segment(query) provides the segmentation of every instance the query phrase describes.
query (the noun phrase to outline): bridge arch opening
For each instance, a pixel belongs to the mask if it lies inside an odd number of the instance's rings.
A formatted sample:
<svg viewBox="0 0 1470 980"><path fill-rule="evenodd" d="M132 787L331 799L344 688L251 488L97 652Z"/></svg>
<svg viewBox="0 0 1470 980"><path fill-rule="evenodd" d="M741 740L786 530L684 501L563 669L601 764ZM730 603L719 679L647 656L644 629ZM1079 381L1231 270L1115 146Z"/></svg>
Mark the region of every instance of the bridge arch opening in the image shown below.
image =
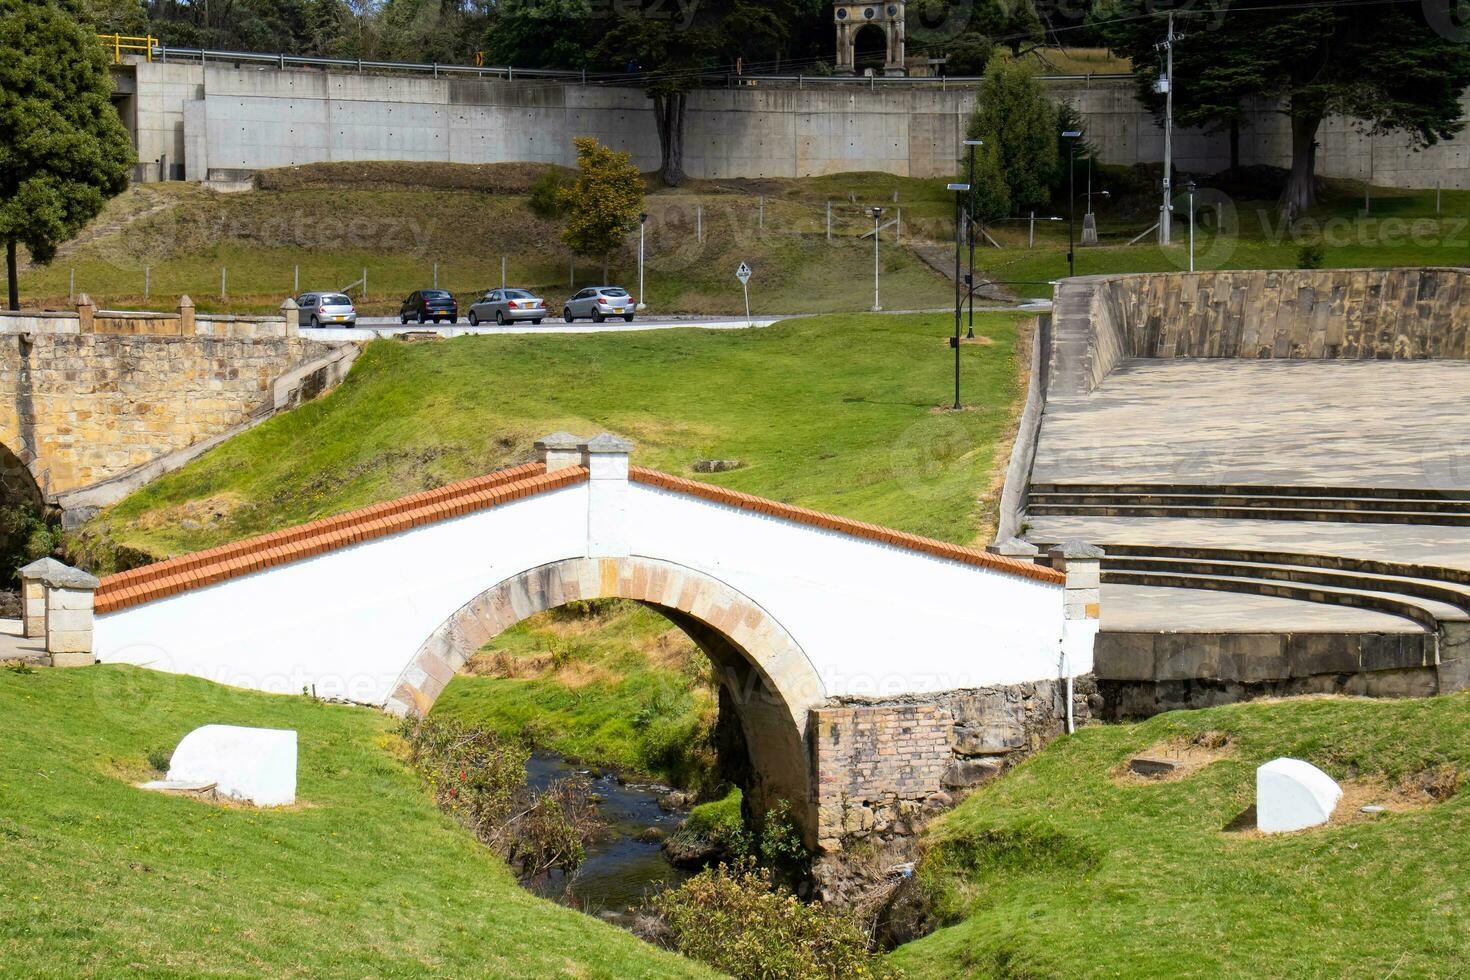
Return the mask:
<svg viewBox="0 0 1470 980"><path fill-rule="evenodd" d="M756 602L719 580L679 564L632 556L614 559L569 559L537 567L511 577L469 600L432 633L401 675L385 708L394 714L427 714L454 675L491 639L525 619L583 599L629 599L657 611L686 633L710 660L720 689L721 712L731 707L750 762L740 783L751 811L759 816L784 798L810 846L815 843L816 820L807 735L807 710L826 699L822 681L793 637Z"/></svg>
<svg viewBox="0 0 1470 980"><path fill-rule="evenodd" d="M860 75L867 69L873 69L875 74L883 74L885 67L889 62L890 38L885 26L870 22L859 27L853 38L854 62L857 71Z"/></svg>

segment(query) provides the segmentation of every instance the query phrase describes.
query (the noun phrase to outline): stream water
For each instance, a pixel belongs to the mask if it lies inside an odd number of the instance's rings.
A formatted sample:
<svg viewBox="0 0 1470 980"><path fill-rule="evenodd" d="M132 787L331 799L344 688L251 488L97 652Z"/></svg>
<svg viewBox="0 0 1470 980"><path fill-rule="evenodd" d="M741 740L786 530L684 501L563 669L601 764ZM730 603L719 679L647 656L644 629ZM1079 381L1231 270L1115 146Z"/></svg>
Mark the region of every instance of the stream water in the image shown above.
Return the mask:
<svg viewBox="0 0 1470 980"><path fill-rule="evenodd" d="M691 872L675 868L665 857L659 842L639 838L649 828L657 828L664 837L676 830L685 814L663 810L657 799L668 787L650 783L622 782L610 773L576 767L554 754L535 753L527 763L529 782L534 789L544 789L554 781L578 774L590 780L593 792L602 799L597 808L608 829L603 837L588 847L586 859L574 873L554 872L525 882L526 887L538 894L612 921L625 921L659 881L677 883L690 877Z"/></svg>

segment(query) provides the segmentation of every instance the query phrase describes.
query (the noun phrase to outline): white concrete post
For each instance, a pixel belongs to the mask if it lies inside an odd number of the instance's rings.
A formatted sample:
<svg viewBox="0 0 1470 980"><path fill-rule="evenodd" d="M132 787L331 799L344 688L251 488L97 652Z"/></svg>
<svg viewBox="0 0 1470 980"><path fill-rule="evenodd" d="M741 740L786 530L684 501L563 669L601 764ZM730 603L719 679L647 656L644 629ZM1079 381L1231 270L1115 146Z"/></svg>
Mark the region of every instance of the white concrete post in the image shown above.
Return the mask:
<svg viewBox="0 0 1470 980"><path fill-rule="evenodd" d="M93 650L94 594L100 582L97 578L83 571L56 563L60 568L49 569L42 578L45 588L45 644L53 667L88 666L96 662Z"/></svg>
<svg viewBox="0 0 1470 980"><path fill-rule="evenodd" d="M589 471L588 558L627 557L631 552L627 515L629 493L629 456L634 447L631 442L608 433L604 433L587 442L586 449Z"/></svg>
<svg viewBox="0 0 1470 980"><path fill-rule="evenodd" d="M586 465L584 441L567 432L557 432L542 438L535 443L535 449L541 462L545 464L548 473L576 466Z"/></svg>

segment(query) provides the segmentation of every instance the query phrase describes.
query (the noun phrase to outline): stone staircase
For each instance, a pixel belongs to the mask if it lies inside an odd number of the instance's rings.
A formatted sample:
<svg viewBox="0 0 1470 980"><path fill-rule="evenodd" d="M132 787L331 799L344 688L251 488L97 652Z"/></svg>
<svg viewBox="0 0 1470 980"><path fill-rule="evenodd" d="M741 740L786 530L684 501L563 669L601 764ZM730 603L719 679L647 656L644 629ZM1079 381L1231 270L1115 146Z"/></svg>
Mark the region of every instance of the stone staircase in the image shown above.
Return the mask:
<svg viewBox="0 0 1470 980"><path fill-rule="evenodd" d="M1352 523L1470 526L1470 491L1449 491L1347 487L1035 483L1028 489L1026 513L1037 516L1116 517L1144 517L1305 521Z"/></svg>

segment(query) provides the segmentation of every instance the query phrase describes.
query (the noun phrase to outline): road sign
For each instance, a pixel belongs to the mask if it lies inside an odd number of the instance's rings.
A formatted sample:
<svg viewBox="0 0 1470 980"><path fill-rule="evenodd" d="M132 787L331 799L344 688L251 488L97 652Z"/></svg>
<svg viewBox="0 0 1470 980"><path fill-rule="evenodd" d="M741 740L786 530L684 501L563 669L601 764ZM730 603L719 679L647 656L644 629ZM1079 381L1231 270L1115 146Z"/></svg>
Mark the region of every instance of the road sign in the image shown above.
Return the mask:
<svg viewBox="0 0 1470 980"><path fill-rule="evenodd" d="M744 262L741 263L735 275L743 285L747 285L752 277L752 269Z"/></svg>

